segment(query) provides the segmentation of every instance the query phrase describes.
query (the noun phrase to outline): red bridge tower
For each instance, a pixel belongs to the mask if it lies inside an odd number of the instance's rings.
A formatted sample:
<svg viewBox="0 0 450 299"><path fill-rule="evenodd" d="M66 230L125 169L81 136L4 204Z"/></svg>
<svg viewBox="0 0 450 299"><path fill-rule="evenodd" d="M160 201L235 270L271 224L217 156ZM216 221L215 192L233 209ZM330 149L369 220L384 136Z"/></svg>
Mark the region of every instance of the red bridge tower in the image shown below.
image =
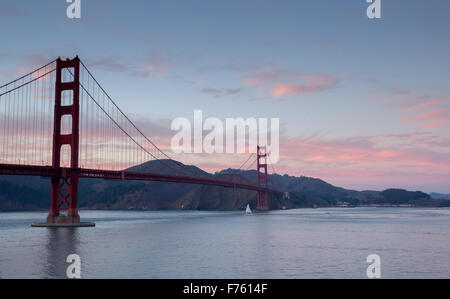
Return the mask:
<svg viewBox="0 0 450 299"><path fill-rule="evenodd" d="M267 157L266 146L257 146L257 180L258 186L263 186L268 189L267 165ZM269 209L268 200L268 191L258 191L257 196L257 209L265 211ZM261 171L262 168L262 173Z"/></svg>
<svg viewBox="0 0 450 299"><path fill-rule="evenodd" d="M59 170L60 176L51 176L51 200L50 211L47 220L47 224L77 224L81 222L78 213L77 197L79 174L78 168L79 148L79 89L80 61L78 56L71 60L61 60L59 57L56 62L56 78L55 95L54 118L53 146L52 155L52 167ZM64 145L70 145L70 168L61 168L61 147ZM71 134L61 134L61 122L64 115L71 115ZM72 91L72 103L69 105L63 105L61 100L63 91ZM67 82L62 82L62 71L68 68L73 74L73 81ZM67 215L60 215L61 210L67 210Z"/></svg>

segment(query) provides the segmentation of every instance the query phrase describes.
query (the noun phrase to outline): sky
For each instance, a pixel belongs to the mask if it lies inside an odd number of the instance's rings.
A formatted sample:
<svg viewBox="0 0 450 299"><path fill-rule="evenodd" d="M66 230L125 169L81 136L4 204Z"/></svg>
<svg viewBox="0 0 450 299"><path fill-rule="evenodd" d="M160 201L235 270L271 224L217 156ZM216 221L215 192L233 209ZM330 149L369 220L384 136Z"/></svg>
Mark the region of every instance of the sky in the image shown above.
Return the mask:
<svg viewBox="0 0 450 299"><path fill-rule="evenodd" d="M178 117L193 118L194 109L201 109L205 117L229 118L248 117L280 118L280 160L275 166L276 173L317 177L335 185L358 190L382 190L390 187L450 193L450 17L450 2L439 0L382 0L382 19L368 19L366 14L367 4L365 0L281 0L225 0L145 1L81 0L82 14L80 19L69 19L66 15L67 2L63 0L1 0L0 5L0 82L5 83L30 70L58 57L80 57L119 105L153 139L163 148L169 148L174 131L170 130L171 121ZM209 171L240 166L249 155L183 155L188 162Z"/></svg>

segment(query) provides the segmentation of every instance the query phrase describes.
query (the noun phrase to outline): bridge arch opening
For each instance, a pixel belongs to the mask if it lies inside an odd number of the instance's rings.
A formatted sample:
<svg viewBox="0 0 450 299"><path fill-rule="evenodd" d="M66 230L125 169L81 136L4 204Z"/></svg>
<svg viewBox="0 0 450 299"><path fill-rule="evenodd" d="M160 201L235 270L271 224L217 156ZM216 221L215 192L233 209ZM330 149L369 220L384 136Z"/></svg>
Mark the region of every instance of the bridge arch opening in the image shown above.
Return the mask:
<svg viewBox="0 0 450 299"><path fill-rule="evenodd" d="M61 83L65 83L74 82L74 78L73 74L75 73L75 68L73 67L66 67L61 70Z"/></svg>
<svg viewBox="0 0 450 299"><path fill-rule="evenodd" d="M60 159L60 163L61 167L71 168L71 149L70 145L66 144L61 146Z"/></svg>
<svg viewBox="0 0 450 299"><path fill-rule="evenodd" d="M65 90L61 92L61 106L71 106L73 103L73 90Z"/></svg>
<svg viewBox="0 0 450 299"><path fill-rule="evenodd" d="M61 116L61 134L63 135L67 135L72 134L72 115L68 114Z"/></svg>

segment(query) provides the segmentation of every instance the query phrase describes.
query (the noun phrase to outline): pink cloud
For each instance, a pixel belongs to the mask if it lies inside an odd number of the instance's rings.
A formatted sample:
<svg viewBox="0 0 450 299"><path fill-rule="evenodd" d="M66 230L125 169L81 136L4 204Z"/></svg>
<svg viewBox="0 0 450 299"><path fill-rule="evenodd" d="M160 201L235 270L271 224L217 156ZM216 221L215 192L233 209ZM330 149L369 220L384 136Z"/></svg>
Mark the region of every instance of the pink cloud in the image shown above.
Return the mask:
<svg viewBox="0 0 450 299"><path fill-rule="evenodd" d="M270 68L262 68L252 70L245 76L243 80L246 85L253 87L264 87L270 89L270 93L273 97L277 98L291 95L312 93L319 92L334 87L340 80L337 78L327 74L304 74L301 72L282 69ZM294 81L299 81L298 83Z"/></svg>
<svg viewBox="0 0 450 299"><path fill-rule="evenodd" d="M442 98L437 98L432 100L421 104L409 105L402 106L400 107L406 110L420 110L432 107L437 105L443 102L445 100Z"/></svg>
<svg viewBox="0 0 450 299"><path fill-rule="evenodd" d="M365 189L371 188L380 189L391 187L400 187L412 190L432 190L445 186L444 182L450 178L450 152L445 148L432 146L436 143L448 144L449 140L437 139L430 135L419 143L412 138L403 141L401 145L394 145L382 136L369 136L335 139L301 138L294 138L281 140L280 149L280 162L275 166L279 174L288 173L292 175L303 175L321 178L329 182L343 187Z"/></svg>
<svg viewBox="0 0 450 299"><path fill-rule="evenodd" d="M328 75L321 74L319 75L309 75L305 77L305 83L301 84L279 84L272 88L271 94L276 97L281 97L289 95L298 94L302 94L319 92L333 87L339 82L339 79Z"/></svg>
<svg viewBox="0 0 450 299"><path fill-rule="evenodd" d="M435 122L430 122L422 124L421 125L422 128L432 130L430 129L434 129L442 127L445 123L445 121L433 121Z"/></svg>
<svg viewBox="0 0 450 299"><path fill-rule="evenodd" d="M440 120L449 120L450 118L450 113L448 108L443 108L441 109L436 109L432 111L426 112L418 116L407 118L401 118L400 121L405 122L427 121L429 120L433 121Z"/></svg>
<svg viewBox="0 0 450 299"><path fill-rule="evenodd" d="M329 140L315 139L290 139L282 140L280 149L281 155L281 163L291 166L296 163L301 166L302 171L306 172L319 169L326 168L338 172L343 170L352 172L353 171L361 172L366 171L369 173L375 170L394 171L401 169L407 169L407 171L412 171L412 167L419 171L427 172L431 171L444 172L448 173L450 169L450 152L444 153L430 149L424 149L415 144L411 140L411 148L406 148L396 147L380 144L376 141L377 137L360 137L356 138L349 138Z"/></svg>
<svg viewBox="0 0 450 299"><path fill-rule="evenodd" d="M302 76L301 72L294 72L285 70L268 68L264 68L253 73L245 78L244 81L247 85L252 86L263 86L276 84L277 82L289 80Z"/></svg>
<svg viewBox="0 0 450 299"><path fill-rule="evenodd" d="M151 51L148 59L143 69L139 69L133 72L134 76L150 78L156 76L163 76L167 74L169 69L168 65L174 62L170 60L168 54L163 52L157 51Z"/></svg>
<svg viewBox="0 0 450 299"><path fill-rule="evenodd" d="M391 134L371 136L361 136L333 139L313 138L281 138L280 143L280 161L274 166L278 174L302 175L321 178L331 183L349 188L358 188L363 189L372 188L379 189L391 187L400 187L413 190L442 188L444 181L450 179L450 153L446 147L441 147L450 143L450 139L428 133L417 132L406 134ZM190 163L212 171L235 167L239 167L246 157L233 155L214 155L215 162L211 162L210 155L203 156L189 155ZM397 137L403 138L401 143L395 144ZM269 173L273 169L269 167Z"/></svg>
<svg viewBox="0 0 450 299"><path fill-rule="evenodd" d="M389 103L388 106L393 106L412 113L419 113L413 116L399 118L399 121L407 123L417 123L423 129L431 130L439 128L445 125L450 119L450 107L441 105L446 101L446 97L434 97L428 94L418 94L405 90L391 88L391 94L386 97L374 95L375 96L370 96L378 100L383 99L390 102L394 101L403 101L409 98L414 98L414 104L405 104L401 105Z"/></svg>

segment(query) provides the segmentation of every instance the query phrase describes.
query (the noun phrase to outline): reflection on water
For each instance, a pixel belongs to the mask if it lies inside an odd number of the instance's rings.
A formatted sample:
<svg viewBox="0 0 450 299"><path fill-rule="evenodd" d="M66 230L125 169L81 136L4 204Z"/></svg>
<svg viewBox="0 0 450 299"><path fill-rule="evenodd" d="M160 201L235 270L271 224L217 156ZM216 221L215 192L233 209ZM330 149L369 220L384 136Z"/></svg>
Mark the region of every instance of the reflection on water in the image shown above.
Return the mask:
<svg viewBox="0 0 450 299"><path fill-rule="evenodd" d="M66 259L69 254L78 254L81 259L81 278L366 278L367 260L368 254L377 254L381 256L382 278L448 278L450 274L450 209L382 208L357 208L347 209L331 208L276 211L245 216L240 212L166 211L162 212L126 211L82 211L83 220L96 222L96 228L31 228L29 224L45 219L47 213L0 213L0 278L65 278L68 265Z"/></svg>
<svg viewBox="0 0 450 299"><path fill-rule="evenodd" d="M65 277L67 266L66 259L68 255L79 252L78 248L79 244L79 235L78 230L81 228L45 228L46 232L46 249L47 257L42 264L43 274L45 278L50 278Z"/></svg>

